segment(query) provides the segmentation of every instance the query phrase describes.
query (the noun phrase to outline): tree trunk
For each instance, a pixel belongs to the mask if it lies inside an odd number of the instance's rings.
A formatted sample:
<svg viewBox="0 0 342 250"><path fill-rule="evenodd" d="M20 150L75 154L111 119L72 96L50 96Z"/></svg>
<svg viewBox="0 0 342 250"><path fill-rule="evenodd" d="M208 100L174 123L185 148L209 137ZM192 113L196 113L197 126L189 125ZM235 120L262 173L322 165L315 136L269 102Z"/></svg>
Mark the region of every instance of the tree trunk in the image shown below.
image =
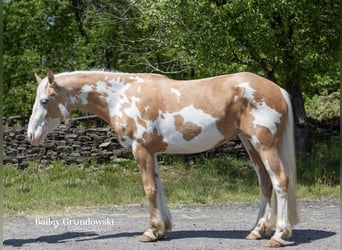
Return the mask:
<svg viewBox="0 0 342 250"><path fill-rule="evenodd" d="M306 156L310 152L309 133L309 129L307 121L307 118L304 106L304 100L301 89L299 78L295 77L290 77L288 82L286 84L286 88L291 96L291 100L293 109L294 121L294 126L295 142L296 152L299 152Z"/></svg>
<svg viewBox="0 0 342 250"><path fill-rule="evenodd" d="M79 0L71 0L71 5L72 3L74 13L75 15L76 23L80 32L81 36L85 39L87 45L89 43L89 39L87 34L83 26L82 17L81 18L82 12L82 8Z"/></svg>

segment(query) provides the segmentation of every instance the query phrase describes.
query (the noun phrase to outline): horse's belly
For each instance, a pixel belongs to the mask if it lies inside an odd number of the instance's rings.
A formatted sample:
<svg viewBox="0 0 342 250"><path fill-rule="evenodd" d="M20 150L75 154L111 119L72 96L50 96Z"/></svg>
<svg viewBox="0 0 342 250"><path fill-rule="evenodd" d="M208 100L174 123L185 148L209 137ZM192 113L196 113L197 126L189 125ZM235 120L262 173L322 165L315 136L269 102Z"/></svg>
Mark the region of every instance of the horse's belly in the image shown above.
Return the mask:
<svg viewBox="0 0 342 250"><path fill-rule="evenodd" d="M163 141L168 144L165 153L180 153L185 154L202 152L210 149L216 146L225 139L218 129L216 123L216 119L209 115L202 112L200 112L192 116L188 114L183 116L172 114L172 116L159 120L158 128L159 134L163 136Z"/></svg>
<svg viewBox="0 0 342 250"><path fill-rule="evenodd" d="M139 115L143 112L133 112L134 110L129 113L129 117L133 119L135 122L134 126L126 131L135 130L133 138L126 137L120 142L127 148L132 147L132 143L140 141L140 142L144 142L149 146L154 147L153 143L157 144L160 143L160 139L162 139L163 143L160 153L177 153L186 154L202 152L210 149L216 146L225 139L222 133L217 129L217 116L216 118L200 109L196 109L193 105L190 105L172 113L159 111L159 115L157 119L149 120L145 120Z"/></svg>
<svg viewBox="0 0 342 250"><path fill-rule="evenodd" d="M224 140L222 134L215 132L217 133L210 133L203 132L205 133L201 134L190 140L188 140L184 139L183 135L177 133L172 136L167 136L169 137L164 138L164 140L167 144L167 148L165 152L166 153L173 153L186 154L197 153L209 150L213 148L218 145Z"/></svg>

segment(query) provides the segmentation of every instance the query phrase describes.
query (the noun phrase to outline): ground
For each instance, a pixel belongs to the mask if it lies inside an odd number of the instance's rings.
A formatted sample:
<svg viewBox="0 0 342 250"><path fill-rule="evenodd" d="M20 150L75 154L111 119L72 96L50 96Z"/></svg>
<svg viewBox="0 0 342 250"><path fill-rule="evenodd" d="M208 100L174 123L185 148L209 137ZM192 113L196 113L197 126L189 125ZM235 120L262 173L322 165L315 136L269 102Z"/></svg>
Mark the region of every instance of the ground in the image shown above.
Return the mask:
<svg viewBox="0 0 342 250"><path fill-rule="evenodd" d="M4 218L4 249L81 249L85 250L92 249L213 249L266 249L267 237L261 240L255 241L243 239L254 224L258 210L258 203L235 203L234 204L212 205L196 205L171 207L174 225L173 229L164 240L152 243L142 243L137 240L147 225L148 219L148 211L145 205L137 205L89 208L71 208L63 214L45 215L23 215ZM327 201L299 201L301 221L293 230L293 235L289 240L289 245L283 248L292 250L297 249L321 249L340 249L340 201L325 200ZM105 225L94 225L101 223Z"/></svg>

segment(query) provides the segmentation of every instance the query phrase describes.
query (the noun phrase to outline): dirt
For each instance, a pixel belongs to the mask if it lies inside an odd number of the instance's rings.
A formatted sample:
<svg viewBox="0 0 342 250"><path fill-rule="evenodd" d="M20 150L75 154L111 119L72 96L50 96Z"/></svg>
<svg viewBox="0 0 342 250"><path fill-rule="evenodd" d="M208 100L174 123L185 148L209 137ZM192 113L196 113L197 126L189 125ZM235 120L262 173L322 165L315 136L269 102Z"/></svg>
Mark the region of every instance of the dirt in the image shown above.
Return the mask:
<svg viewBox="0 0 342 250"><path fill-rule="evenodd" d="M147 225L148 219L148 214L146 206L138 205L86 208L71 208L65 214L41 215L23 215L4 218L4 249L111 249L229 249L266 249L268 236L256 241L246 240L245 237L255 222L258 210L258 203L233 203L235 204L212 205L198 205L171 207L174 225L173 229L164 240L151 243L142 243L137 240ZM288 243L283 249L340 249L340 201L325 200L327 201L299 201L301 222L294 227L293 234Z"/></svg>

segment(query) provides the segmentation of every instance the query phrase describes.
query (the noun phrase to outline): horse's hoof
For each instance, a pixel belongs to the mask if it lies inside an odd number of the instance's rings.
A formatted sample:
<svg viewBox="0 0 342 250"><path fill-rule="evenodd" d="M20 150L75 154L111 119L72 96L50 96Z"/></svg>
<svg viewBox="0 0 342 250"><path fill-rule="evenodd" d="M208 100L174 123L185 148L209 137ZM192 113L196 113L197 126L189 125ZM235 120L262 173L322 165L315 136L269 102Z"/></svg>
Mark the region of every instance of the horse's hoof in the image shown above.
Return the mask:
<svg viewBox="0 0 342 250"><path fill-rule="evenodd" d="M139 241L144 242L154 242L158 240L162 239L166 236L163 234L157 235L157 236L154 234L152 229L149 229L145 231L142 236L139 237Z"/></svg>
<svg viewBox="0 0 342 250"><path fill-rule="evenodd" d="M267 247L271 247L276 248L284 246L284 243L277 240L271 238L267 243Z"/></svg>
<svg viewBox="0 0 342 250"><path fill-rule="evenodd" d="M261 238L261 235L260 234L253 231L249 233L246 237L246 239L253 240L257 240Z"/></svg>
<svg viewBox="0 0 342 250"><path fill-rule="evenodd" d="M152 237L154 238L148 236L145 234L143 234L143 235L139 237L139 241L142 242L154 242L158 239L155 237Z"/></svg>

